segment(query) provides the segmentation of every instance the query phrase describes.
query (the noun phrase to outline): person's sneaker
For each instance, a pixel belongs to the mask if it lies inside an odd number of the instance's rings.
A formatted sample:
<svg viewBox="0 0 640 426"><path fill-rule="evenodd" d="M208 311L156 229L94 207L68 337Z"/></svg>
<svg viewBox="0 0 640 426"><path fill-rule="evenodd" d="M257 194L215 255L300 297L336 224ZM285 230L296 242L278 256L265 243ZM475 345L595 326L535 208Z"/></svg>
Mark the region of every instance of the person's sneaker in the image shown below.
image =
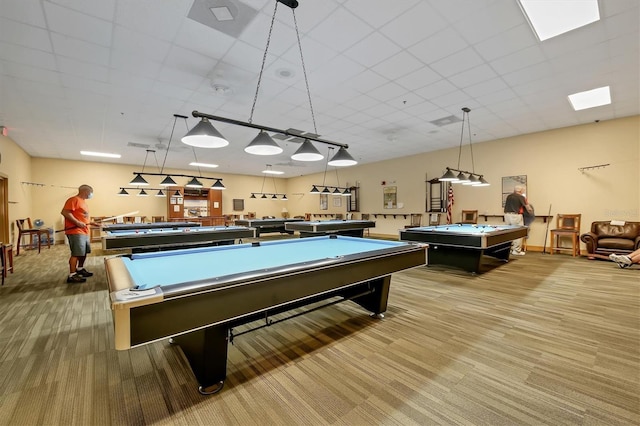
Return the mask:
<svg viewBox="0 0 640 426"><path fill-rule="evenodd" d="M81 283L86 282L86 279L76 273L68 277L66 282L69 283Z"/></svg>
<svg viewBox="0 0 640 426"><path fill-rule="evenodd" d="M524 256L525 254L525 252L521 251L517 252L519 251L511 251L511 255L518 256Z"/></svg>
<svg viewBox="0 0 640 426"><path fill-rule="evenodd" d="M83 277L90 277L94 275L93 273L88 271L85 269L81 269L76 271L77 274Z"/></svg>
<svg viewBox="0 0 640 426"><path fill-rule="evenodd" d="M610 254L609 259L617 263L620 268L625 268L631 266L633 262L632 261L629 257L624 255Z"/></svg>

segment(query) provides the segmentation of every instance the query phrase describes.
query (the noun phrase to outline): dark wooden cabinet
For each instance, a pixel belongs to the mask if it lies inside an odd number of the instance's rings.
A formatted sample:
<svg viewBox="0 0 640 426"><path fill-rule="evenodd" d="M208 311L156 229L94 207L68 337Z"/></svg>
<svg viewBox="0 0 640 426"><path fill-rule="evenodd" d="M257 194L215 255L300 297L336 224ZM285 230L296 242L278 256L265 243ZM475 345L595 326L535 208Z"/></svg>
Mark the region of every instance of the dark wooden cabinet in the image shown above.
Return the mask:
<svg viewBox="0 0 640 426"><path fill-rule="evenodd" d="M186 219L203 220L200 218L217 217L222 217L222 191L206 188L168 187L167 192L167 217L169 221L178 219L182 220ZM176 191L180 194L179 196Z"/></svg>

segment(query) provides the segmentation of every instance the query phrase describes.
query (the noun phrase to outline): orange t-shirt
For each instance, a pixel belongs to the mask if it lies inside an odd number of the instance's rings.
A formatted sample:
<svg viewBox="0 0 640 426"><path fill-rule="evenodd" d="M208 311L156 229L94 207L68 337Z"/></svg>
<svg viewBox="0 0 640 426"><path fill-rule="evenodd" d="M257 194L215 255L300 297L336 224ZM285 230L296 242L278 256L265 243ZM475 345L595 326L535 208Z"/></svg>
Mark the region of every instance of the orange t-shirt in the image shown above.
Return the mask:
<svg viewBox="0 0 640 426"><path fill-rule="evenodd" d="M77 221L85 223L88 225L90 223L88 207L84 199L78 196L75 196L68 199L62 209L71 211L72 215ZM65 234L89 234L89 227L81 228L76 226L76 224L65 218Z"/></svg>

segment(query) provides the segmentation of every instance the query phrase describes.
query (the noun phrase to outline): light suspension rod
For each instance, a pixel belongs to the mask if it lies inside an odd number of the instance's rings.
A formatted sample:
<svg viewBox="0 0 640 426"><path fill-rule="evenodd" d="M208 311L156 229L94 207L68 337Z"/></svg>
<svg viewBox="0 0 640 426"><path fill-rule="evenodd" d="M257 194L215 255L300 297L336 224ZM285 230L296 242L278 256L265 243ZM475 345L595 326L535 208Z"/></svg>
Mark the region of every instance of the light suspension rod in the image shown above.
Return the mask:
<svg viewBox="0 0 640 426"><path fill-rule="evenodd" d="M275 128L242 121L208 114L193 110L192 116L196 118L207 118L207 119L251 128L275 133L279 133L288 136L301 138L320 143L341 147L347 149L349 148L348 144L339 143L318 138L289 132L290 131Z"/></svg>
<svg viewBox="0 0 640 426"><path fill-rule="evenodd" d="M195 175L178 174L170 173L159 173L139 172L135 172L134 170L133 174L136 175L159 176L165 176L169 175L173 177L178 177L193 178L215 180L221 181L224 179L215 177L210 177Z"/></svg>

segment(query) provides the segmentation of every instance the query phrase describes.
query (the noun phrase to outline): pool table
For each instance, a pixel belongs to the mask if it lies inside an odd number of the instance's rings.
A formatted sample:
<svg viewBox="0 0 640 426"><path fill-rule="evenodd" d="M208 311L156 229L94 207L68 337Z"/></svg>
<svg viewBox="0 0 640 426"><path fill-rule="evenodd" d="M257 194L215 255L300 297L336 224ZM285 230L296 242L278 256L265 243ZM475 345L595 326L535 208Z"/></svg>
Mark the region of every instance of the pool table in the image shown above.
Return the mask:
<svg viewBox="0 0 640 426"><path fill-rule="evenodd" d="M307 221L286 223L284 228L288 231L299 231L300 237L307 237L334 234L357 237L364 237L364 229L375 227L375 222L368 220L327 220L325 221Z"/></svg>
<svg viewBox="0 0 640 426"><path fill-rule="evenodd" d="M251 238L255 237L255 229L237 226L195 226L197 227L147 229L121 230L106 231L102 237L102 246L103 250L118 249L130 249L135 252L171 250L188 247L214 245L234 244L236 239Z"/></svg>
<svg viewBox="0 0 640 426"><path fill-rule="evenodd" d="M490 256L505 261L509 260L511 242L516 239L526 237L528 230L526 226L497 225L451 224L445 225L418 227L400 230L399 240L404 241L422 242L428 244L428 265L438 264L458 267L473 273L481 273L482 260L483 256Z"/></svg>
<svg viewBox="0 0 640 426"><path fill-rule="evenodd" d="M188 227L192 228L201 226L201 224L197 222L192 222L185 221L181 222L164 222L142 223L124 223L108 224L102 225L102 231L126 231L147 229L174 228L181 228Z"/></svg>
<svg viewBox="0 0 640 426"><path fill-rule="evenodd" d="M203 394L215 393L221 389L226 377L227 343L235 337L232 328L260 319L264 324L249 331L270 325L272 315L303 307L312 303L333 304L343 300L351 300L379 317L386 311L392 273L426 264L426 245L420 244L331 235L315 237L116 256L104 259L114 322L115 349L123 350L166 338L179 345L189 362Z"/></svg>
<svg viewBox="0 0 640 426"><path fill-rule="evenodd" d="M239 219L235 220L234 225L243 226L254 228L256 229L256 237L260 237L261 233L275 232L293 234L293 231L287 231L284 226L288 223L304 221L300 218L288 218L286 219L283 218L279 219Z"/></svg>

